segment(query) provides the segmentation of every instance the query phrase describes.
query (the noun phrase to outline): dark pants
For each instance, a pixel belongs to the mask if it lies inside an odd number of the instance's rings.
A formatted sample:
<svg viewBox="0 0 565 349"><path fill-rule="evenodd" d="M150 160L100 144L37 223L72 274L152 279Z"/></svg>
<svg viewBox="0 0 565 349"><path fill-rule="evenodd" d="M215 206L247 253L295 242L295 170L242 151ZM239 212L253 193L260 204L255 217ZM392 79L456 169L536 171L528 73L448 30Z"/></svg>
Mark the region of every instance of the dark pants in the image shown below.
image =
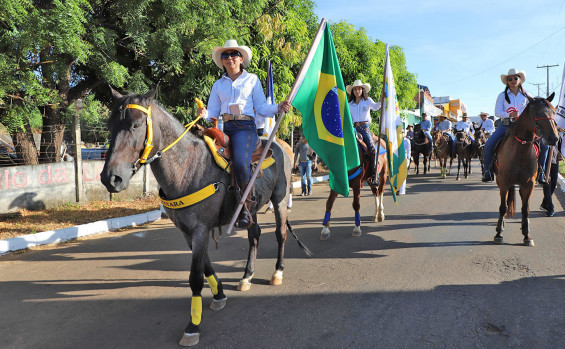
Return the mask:
<svg viewBox="0 0 565 349"><path fill-rule="evenodd" d="M245 189L240 187L249 181L251 174L251 167L250 169L252 154L256 146L257 138L257 134L255 122L252 120L244 120L242 121L228 121L224 123L224 132L230 139L232 150L232 158L236 180L241 190Z"/></svg>
<svg viewBox="0 0 565 349"><path fill-rule="evenodd" d="M552 196L555 190L557 183L558 176L559 170L559 164L553 164L552 162L550 170L550 176L548 180L548 184L543 186L544 197L542 202L542 206L543 206L550 211L554 211L554 204L553 206Z"/></svg>

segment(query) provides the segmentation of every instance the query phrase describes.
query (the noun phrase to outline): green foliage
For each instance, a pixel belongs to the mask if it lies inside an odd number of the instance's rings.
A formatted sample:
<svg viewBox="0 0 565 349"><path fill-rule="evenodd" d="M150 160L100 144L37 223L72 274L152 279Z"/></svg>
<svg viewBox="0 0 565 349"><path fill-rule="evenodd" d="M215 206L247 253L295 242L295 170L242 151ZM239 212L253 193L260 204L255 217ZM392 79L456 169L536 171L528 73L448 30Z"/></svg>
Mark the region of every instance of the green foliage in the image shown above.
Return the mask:
<svg viewBox="0 0 565 349"><path fill-rule="evenodd" d="M59 0L40 2L29 0L0 0L0 86L0 123L7 124L9 129L23 129L26 124L38 125L46 108L56 108L61 121L68 126L72 115L79 113L84 128L104 126L111 100L108 83L122 92L144 93L160 82L157 100L185 124L195 118L194 96L207 102L212 85L224 73L211 61L210 54L214 46L222 46L227 39L236 39L239 44L249 46L254 53L249 70L265 82L269 59L273 65L276 103L282 101L289 93L319 24L312 0ZM369 39L364 28L356 30L350 23L341 22L331 25L342 70L346 84L360 78L373 86L371 94L375 100L380 96L384 63L384 43ZM391 57L401 108L409 107L416 88L414 76L406 71L404 55L400 47L391 46ZM279 136L286 137L301 121L299 113L295 111L287 114L282 121ZM83 107L76 109L76 103L80 98Z"/></svg>

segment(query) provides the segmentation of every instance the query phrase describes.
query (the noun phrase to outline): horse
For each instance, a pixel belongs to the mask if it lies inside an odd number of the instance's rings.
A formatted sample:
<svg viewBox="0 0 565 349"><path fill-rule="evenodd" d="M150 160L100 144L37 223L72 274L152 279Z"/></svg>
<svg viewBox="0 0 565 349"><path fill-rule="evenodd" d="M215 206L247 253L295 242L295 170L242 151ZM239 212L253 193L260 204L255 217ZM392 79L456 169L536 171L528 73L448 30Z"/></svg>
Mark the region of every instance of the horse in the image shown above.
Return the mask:
<svg viewBox="0 0 565 349"><path fill-rule="evenodd" d="M450 160L449 175L451 175L451 171L453 160L456 154L451 154L451 147L449 143L450 137L446 134L438 130L432 131L432 136L434 143L434 152L440 164L441 174L441 178L446 178L447 174L447 163L448 157Z"/></svg>
<svg viewBox="0 0 565 349"><path fill-rule="evenodd" d="M464 173L464 177L467 178L470 173L471 175L471 160L475 153L471 139L464 131L456 131L456 146L455 148L458 159L458 168L456 180L460 180L460 174L461 164L463 161Z"/></svg>
<svg viewBox="0 0 565 349"><path fill-rule="evenodd" d="M534 188L537 176L538 166L537 154L534 145L536 137L540 137L546 145L555 146L559 138L554 118L555 110L551 102L555 94L553 93L546 99L539 97L534 98L527 96L529 102L519 117L514 123L501 142L495 157L494 171L496 175L496 182L500 191L500 198L499 217L496 227L495 244L500 244L504 241L501 235L504 229L504 216L515 216L515 187L518 186L522 202L521 214L522 212L521 229L524 237L523 244L527 246L534 246L534 241L530 238L529 218L529 201Z"/></svg>
<svg viewBox="0 0 565 349"><path fill-rule="evenodd" d="M353 191L353 208L355 212L355 226L353 230L352 236L356 237L360 236L362 232L360 227L361 221L359 210L360 210L360 194L363 181L366 181L370 187L375 199L375 213L373 217L373 222L381 222L385 220L383 200L384 187L388 177L388 167L387 163L386 152L381 154L377 158L378 163L377 170L379 176L378 181L378 185L369 182L372 171L369 167L371 163L369 158L363 151L364 143L363 145L358 141L360 164L359 166L348 171L349 182L349 186ZM320 240L327 240L330 236L330 223L331 211L338 194L337 192L330 190L329 196L326 202L326 210L322 230L320 236ZM386 143L382 137L380 140L380 149L386 149ZM374 143L378 144L378 138L373 136Z"/></svg>
<svg viewBox="0 0 565 349"><path fill-rule="evenodd" d="M481 173L485 172L484 171L484 147L488 138L483 129L481 128L477 128L476 127L474 136L475 138L475 152L476 156L478 156L480 163L481 169Z"/></svg>
<svg viewBox="0 0 565 349"><path fill-rule="evenodd" d="M214 295L209 308L220 311L226 304L227 298L224 293L222 283L214 271L207 252L210 232L215 228L229 223L237 204L236 195L230 184L230 174L217 164L211 151L205 140L188 132L183 135L184 128L180 122L154 101L155 88L144 95L129 94L124 96L112 89L112 94L115 101L108 124L112 139L101 175L101 180L109 192L117 193L127 188L131 178L143 164L149 163L160 188L160 195L164 203L166 214L182 233L192 251L192 260L189 282L192 293L190 319L179 345L186 346L195 345L199 341L202 310L202 291L205 277ZM277 141L270 145L275 163L265 169L255 183L254 195L257 205L249 207L254 223L247 230L250 247L243 277L237 288L242 291L248 290L254 273L257 251L261 230L257 222L257 210L270 200L274 204L276 227L275 233L278 244L278 256L270 285L281 285L283 277L284 252L287 230L294 234L287 218L287 203L291 181L291 160L286 150Z"/></svg>
<svg viewBox="0 0 565 349"><path fill-rule="evenodd" d="M411 151L414 164L415 164L415 173L419 175L419 154L423 154L424 175L430 170L432 152L430 151L429 140L422 129L420 124L416 124L414 127L414 137L412 141ZM428 160L430 162L428 165Z"/></svg>

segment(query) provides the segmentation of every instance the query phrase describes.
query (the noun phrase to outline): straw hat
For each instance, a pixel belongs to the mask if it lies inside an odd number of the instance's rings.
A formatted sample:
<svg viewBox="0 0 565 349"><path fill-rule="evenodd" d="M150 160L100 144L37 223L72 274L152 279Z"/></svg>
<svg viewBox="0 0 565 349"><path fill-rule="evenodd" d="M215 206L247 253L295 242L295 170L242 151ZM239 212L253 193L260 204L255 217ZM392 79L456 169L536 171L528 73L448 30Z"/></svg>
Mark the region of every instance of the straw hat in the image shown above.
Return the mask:
<svg viewBox="0 0 565 349"><path fill-rule="evenodd" d="M364 89L364 93L366 94L370 91L371 87L369 83L364 84L360 81L362 80L355 80L353 84L354 85L350 85L346 86L346 90L347 94L351 94L352 89L355 87L361 87Z"/></svg>
<svg viewBox="0 0 565 349"><path fill-rule="evenodd" d="M507 85L507 80L508 76L518 75L523 83L526 81L526 73L523 71L518 71L514 68L511 68L505 76L505 74L501 74L501 80L504 85Z"/></svg>
<svg viewBox="0 0 565 349"><path fill-rule="evenodd" d="M479 116L482 117L482 116L486 116L488 118L489 117L489 113L483 112L481 112Z"/></svg>
<svg viewBox="0 0 565 349"><path fill-rule="evenodd" d="M221 69L223 69L221 58L221 54L225 51L230 50L235 50L239 51L242 55L243 59L243 66L244 68L248 67L250 62L252 58L252 52L250 48L246 46L239 46L236 40L227 40L223 47L215 47L212 51L212 58L216 65Z"/></svg>

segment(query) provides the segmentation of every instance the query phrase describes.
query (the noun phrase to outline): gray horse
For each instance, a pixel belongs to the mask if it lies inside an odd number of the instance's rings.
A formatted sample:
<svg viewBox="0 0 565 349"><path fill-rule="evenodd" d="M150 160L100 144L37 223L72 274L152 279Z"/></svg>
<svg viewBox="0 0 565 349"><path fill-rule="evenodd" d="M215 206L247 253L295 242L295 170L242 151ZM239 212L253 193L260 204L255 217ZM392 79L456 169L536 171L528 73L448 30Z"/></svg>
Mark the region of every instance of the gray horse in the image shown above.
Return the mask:
<svg viewBox="0 0 565 349"><path fill-rule="evenodd" d="M154 101L155 88L144 95L131 94L124 96L112 89L115 104L109 122L109 128L112 139L100 180L110 192L119 192L127 188L130 179L142 165L144 150L148 149L147 160L159 185L161 198L172 200L196 193L198 202L186 207L175 209L165 208L167 214L177 228L181 230L192 251L192 261L189 281L192 292L191 319L180 342L183 347L198 344L202 311L201 292L206 278L214 295L210 308L218 311L225 306L227 298L224 294L222 284L214 272L207 251L210 233L213 228L228 224L237 206L235 193L230 189L230 175L216 164L212 154L203 140L189 132L167 151L161 151L173 142L185 131L180 122L168 113ZM257 223L257 210L269 201L273 202L276 224L275 234L278 242L278 254L275 271L271 280L272 285L282 284L284 266L283 261L287 229L293 233L287 218L287 205L291 176L291 158L279 143L273 142L271 146L275 163L262 171L262 176L255 182L255 198L257 205L250 208L253 219ZM253 276L261 228L255 223L248 228L248 237L250 245L246 269L237 289L248 290ZM185 201L193 201L194 196L188 196Z"/></svg>

